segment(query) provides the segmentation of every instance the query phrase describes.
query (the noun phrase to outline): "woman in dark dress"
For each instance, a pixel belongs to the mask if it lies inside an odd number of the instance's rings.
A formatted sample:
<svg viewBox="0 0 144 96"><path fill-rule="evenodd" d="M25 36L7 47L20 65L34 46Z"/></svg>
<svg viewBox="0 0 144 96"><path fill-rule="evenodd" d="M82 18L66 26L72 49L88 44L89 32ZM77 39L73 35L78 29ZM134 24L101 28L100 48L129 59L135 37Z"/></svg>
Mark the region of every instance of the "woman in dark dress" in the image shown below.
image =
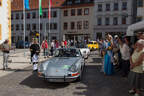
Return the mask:
<svg viewBox="0 0 144 96"><path fill-rule="evenodd" d="M38 58L40 51L40 47L37 41L37 39L34 39L34 43L30 46L30 50L32 54L32 58L33 66L33 71L37 71L38 69L38 59L40 58Z"/></svg>

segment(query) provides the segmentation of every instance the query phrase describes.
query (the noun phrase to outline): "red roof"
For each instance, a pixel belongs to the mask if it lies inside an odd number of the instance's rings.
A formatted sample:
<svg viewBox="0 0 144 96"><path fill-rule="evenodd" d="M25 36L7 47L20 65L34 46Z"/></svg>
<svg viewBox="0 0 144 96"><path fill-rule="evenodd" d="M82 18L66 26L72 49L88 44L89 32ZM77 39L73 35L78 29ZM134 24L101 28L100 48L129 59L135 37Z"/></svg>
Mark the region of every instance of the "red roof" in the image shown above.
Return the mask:
<svg viewBox="0 0 144 96"><path fill-rule="evenodd" d="M12 11L24 10L23 9L23 0L13 0L13 2L11 4ZM30 9L38 9L39 7L39 0L29 0L30 2ZM66 1L64 0L52 0L52 6L53 8L57 7L61 7L61 5ZM49 0L42 0L42 8L48 8L49 4Z"/></svg>

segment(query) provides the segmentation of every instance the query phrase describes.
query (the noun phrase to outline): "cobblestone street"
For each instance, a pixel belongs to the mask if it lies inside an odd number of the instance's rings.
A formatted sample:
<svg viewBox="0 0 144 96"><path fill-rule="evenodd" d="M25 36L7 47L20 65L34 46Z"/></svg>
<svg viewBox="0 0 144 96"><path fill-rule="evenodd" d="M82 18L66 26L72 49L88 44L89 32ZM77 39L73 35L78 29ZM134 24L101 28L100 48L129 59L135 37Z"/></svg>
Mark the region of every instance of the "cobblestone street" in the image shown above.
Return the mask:
<svg viewBox="0 0 144 96"><path fill-rule="evenodd" d="M127 92L129 88L128 87L128 83L127 78L123 78L116 74L112 76L104 76L103 73L100 73L100 69L101 59L98 55L91 55L87 62L84 73L83 74L83 78L81 82L65 83L51 83L45 82L37 77L37 75L32 73L32 68L31 66L24 69L15 70L13 73L6 75L0 78L0 96L129 96L128 92Z"/></svg>

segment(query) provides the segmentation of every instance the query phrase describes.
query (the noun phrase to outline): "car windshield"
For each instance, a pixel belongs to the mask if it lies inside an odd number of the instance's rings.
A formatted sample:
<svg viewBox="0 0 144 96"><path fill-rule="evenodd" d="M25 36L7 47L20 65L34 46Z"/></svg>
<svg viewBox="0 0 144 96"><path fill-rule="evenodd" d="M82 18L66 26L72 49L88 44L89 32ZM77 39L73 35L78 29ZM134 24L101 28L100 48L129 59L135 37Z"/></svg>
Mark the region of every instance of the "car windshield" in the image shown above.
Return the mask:
<svg viewBox="0 0 144 96"><path fill-rule="evenodd" d="M76 49L58 49L54 52L54 56L57 57L79 57L80 56L80 52Z"/></svg>
<svg viewBox="0 0 144 96"><path fill-rule="evenodd" d="M93 44L93 42L89 42L89 44Z"/></svg>

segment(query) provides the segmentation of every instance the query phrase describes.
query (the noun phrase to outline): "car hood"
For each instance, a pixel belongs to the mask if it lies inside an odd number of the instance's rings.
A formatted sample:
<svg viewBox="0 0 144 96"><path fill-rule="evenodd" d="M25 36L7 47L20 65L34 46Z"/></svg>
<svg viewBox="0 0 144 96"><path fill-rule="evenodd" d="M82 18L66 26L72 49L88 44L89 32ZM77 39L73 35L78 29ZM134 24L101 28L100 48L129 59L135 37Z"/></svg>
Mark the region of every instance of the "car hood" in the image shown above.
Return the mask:
<svg viewBox="0 0 144 96"><path fill-rule="evenodd" d="M67 76L69 72L69 68L74 64L78 62L80 59L80 57L54 57L52 58L48 61L46 62L47 64L48 65L44 67L47 67L45 71L45 76L49 76L47 77L53 76L51 77L60 76Z"/></svg>

